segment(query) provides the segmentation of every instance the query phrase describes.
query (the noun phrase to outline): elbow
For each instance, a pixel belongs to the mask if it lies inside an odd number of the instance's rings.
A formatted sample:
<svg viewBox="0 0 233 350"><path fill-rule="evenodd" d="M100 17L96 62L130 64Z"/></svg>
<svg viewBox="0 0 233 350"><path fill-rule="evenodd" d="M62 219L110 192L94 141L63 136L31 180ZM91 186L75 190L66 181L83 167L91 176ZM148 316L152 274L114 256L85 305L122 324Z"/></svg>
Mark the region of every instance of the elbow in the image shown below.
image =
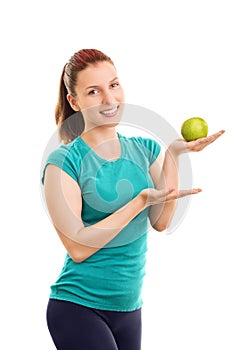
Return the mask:
<svg viewBox="0 0 233 350"><path fill-rule="evenodd" d="M84 256L84 254L82 254L75 252L77 253L71 254L69 254L70 257L75 263L80 264L85 261L88 257L89 256Z"/></svg>
<svg viewBox="0 0 233 350"><path fill-rule="evenodd" d="M73 261L78 264L80 264L87 260L90 257L94 254L95 254L98 249L84 246L79 245L79 249L75 249L70 256Z"/></svg>
<svg viewBox="0 0 233 350"><path fill-rule="evenodd" d="M170 226L172 217L167 218L169 217L162 218L162 217L160 218L152 225L153 229L159 232L163 232L167 230L169 227Z"/></svg>
<svg viewBox="0 0 233 350"><path fill-rule="evenodd" d="M84 261L86 260L80 257L71 257L71 258L75 263L80 264Z"/></svg>
<svg viewBox="0 0 233 350"><path fill-rule="evenodd" d="M169 227L166 225L161 224L157 224L152 227L158 232L162 232L167 231L165 230Z"/></svg>
<svg viewBox="0 0 233 350"><path fill-rule="evenodd" d="M166 220L157 220L152 226L154 230L156 230L158 232L163 232L167 230L169 226L169 223L171 223Z"/></svg>

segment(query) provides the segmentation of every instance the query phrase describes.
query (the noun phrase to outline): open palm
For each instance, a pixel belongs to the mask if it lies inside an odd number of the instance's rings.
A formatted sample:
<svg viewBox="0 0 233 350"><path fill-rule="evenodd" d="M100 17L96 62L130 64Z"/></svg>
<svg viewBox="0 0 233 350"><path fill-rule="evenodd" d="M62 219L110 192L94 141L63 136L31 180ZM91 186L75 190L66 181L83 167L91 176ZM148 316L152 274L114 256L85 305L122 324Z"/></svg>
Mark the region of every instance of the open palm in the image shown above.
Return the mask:
<svg viewBox="0 0 233 350"><path fill-rule="evenodd" d="M176 140L169 146L170 150L178 155L187 152L199 152L219 138L225 131L224 130L220 130L220 131L209 136L192 141L187 142L183 139L178 139Z"/></svg>

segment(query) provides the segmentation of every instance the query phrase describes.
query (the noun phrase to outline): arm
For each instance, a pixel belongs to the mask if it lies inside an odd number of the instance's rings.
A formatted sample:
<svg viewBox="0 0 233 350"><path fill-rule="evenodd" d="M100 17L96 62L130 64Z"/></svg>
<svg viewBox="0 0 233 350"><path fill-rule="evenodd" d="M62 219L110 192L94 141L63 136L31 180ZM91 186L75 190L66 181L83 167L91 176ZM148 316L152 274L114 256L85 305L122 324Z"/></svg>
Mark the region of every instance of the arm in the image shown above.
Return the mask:
<svg viewBox="0 0 233 350"><path fill-rule="evenodd" d="M109 242L138 214L146 207L146 200L140 194L114 213L94 225L84 227L81 217L82 203L81 191L79 185L65 172L56 166L49 164L46 169L44 185L46 202L49 214L56 230L60 238L68 253L74 261L81 262L93 254Z"/></svg>
<svg viewBox="0 0 233 350"><path fill-rule="evenodd" d="M176 192L178 192L179 185L178 156L173 152L171 147L167 148L164 158L161 153L156 161L152 164L150 168L150 172L154 185L157 189L168 188L172 188ZM150 206L149 217L152 227L156 230L160 232L165 230L169 225L176 209L177 199L166 203L157 204Z"/></svg>
<svg viewBox="0 0 233 350"><path fill-rule="evenodd" d="M152 164L150 168L150 173L152 177L155 187L159 189L162 188L173 188L175 193L179 193L179 197L186 195L186 191L179 191L179 157L182 153L189 152L199 152L212 143L224 133L222 129L221 131L205 138L198 139L198 140L190 142L186 142L182 139L176 140L170 145L166 151L162 167L159 159ZM152 205L150 209L149 217L152 227L158 231L162 231L169 227L171 221L174 214L176 208L177 200L175 200L161 204ZM193 189L190 194L194 194L201 191L200 189ZM153 190L151 190L150 197L153 197Z"/></svg>
<svg viewBox="0 0 233 350"><path fill-rule="evenodd" d="M81 217L82 207L82 199L80 187L68 174L55 165L49 164L46 169L44 184L46 202L49 214L56 230L69 255L74 261L79 263L83 261L103 247L109 242L137 215L149 205L147 194L147 189L142 191L134 198L121 208L104 219L93 225L84 227ZM162 191L155 191L153 195L153 204L171 200L175 198L172 190Z"/></svg>

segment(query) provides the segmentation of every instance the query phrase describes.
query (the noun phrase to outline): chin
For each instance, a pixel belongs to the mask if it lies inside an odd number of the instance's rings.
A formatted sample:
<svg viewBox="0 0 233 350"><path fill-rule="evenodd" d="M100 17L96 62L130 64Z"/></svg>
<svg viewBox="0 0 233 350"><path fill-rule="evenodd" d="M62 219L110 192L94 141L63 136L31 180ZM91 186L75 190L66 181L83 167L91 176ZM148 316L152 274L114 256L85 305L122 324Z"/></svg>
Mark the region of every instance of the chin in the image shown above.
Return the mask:
<svg viewBox="0 0 233 350"><path fill-rule="evenodd" d="M114 128L112 127L117 127L120 123L120 121L116 122L110 122L102 125L105 127Z"/></svg>

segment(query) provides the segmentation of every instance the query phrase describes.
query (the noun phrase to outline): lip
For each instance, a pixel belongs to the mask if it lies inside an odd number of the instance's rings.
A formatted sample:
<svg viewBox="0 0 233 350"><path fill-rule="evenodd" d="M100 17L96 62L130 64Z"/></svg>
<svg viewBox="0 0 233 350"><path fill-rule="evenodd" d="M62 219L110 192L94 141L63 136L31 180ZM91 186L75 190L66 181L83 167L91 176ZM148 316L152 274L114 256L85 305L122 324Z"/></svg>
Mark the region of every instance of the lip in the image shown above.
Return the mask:
<svg viewBox="0 0 233 350"><path fill-rule="evenodd" d="M110 108L108 108L104 110L100 111L100 114L104 116L105 117L113 117L117 115L119 107L119 105L115 106L114 106Z"/></svg>

